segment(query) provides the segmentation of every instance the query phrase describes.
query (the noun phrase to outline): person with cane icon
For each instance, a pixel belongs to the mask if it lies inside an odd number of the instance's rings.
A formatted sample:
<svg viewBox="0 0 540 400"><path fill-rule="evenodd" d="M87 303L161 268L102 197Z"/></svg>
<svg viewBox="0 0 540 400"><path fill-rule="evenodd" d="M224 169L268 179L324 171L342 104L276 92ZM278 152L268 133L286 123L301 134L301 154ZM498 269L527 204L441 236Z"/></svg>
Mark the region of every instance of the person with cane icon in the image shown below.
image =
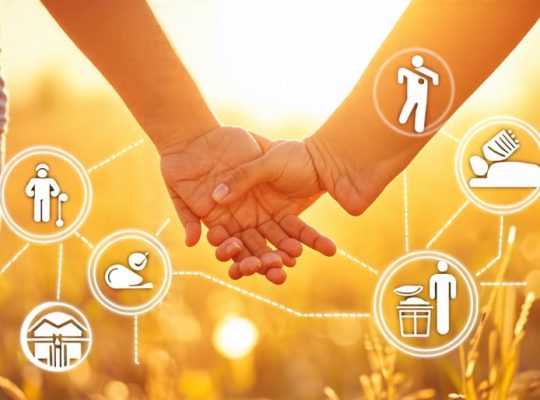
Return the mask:
<svg viewBox="0 0 540 400"><path fill-rule="evenodd" d="M62 227L64 223L62 216L62 204L68 200L68 195L62 192L55 178L49 177L49 165L45 163L39 163L35 169L37 176L30 179L26 187L25 192L26 196L33 199L33 221L37 223L43 222L46 223L50 222L51 216L51 198L57 198L57 219L54 224L58 227Z"/></svg>

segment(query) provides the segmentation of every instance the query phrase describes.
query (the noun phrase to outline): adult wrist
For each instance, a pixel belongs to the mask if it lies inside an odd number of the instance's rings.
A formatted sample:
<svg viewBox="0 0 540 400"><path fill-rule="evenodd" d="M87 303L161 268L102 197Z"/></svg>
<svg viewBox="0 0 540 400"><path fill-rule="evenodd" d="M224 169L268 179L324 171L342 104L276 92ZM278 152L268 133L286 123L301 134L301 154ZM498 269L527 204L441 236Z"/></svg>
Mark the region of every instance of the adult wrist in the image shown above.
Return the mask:
<svg viewBox="0 0 540 400"><path fill-rule="evenodd" d="M184 124L168 124L161 121L155 124L147 124L151 127L145 130L161 156L163 156L177 152L183 149L194 140L210 131L219 127L220 125L216 119L212 121L206 121L199 124L188 126Z"/></svg>
<svg viewBox="0 0 540 400"><path fill-rule="evenodd" d="M334 140L323 134L318 133L304 140L313 162L321 187L326 191L351 215L359 215L365 211L383 190L386 186L403 168L399 160L401 157L389 157L383 152L378 152L376 148L364 148L360 150L351 144L345 145Z"/></svg>

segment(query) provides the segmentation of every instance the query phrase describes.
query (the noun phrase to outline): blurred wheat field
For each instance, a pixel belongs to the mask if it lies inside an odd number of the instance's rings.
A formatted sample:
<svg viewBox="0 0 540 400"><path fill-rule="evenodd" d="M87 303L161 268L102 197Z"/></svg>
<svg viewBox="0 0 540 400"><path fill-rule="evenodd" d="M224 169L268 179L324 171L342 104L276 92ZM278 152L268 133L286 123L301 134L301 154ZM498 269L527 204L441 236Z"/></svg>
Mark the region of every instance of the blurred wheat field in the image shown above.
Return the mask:
<svg viewBox="0 0 540 400"><path fill-rule="evenodd" d="M444 399L540 399L540 373L537 344L540 339L540 310L535 300L540 294L540 206L537 202L522 212L505 218L505 235L512 224L518 229L515 244L505 247L506 255L481 280L527 281L527 287L481 288L481 313L485 316L463 348L436 360L416 359L398 353L384 342L369 319L300 319L208 281L195 278L174 277L170 293L157 309L139 318L139 365L134 365L134 319L111 314L93 299L87 286L86 267L91 250L75 236L65 241L61 299L84 311L94 331L93 351L83 365L65 375L47 374L29 364L19 348L19 329L26 314L36 305L56 298L58 245L32 245L0 278L0 399L87 399L104 400L145 399ZM7 76L11 100L7 159L31 145L46 144L66 149L88 168L142 138L144 143L91 175L95 197L90 216L79 232L94 244L117 229L135 228L155 232L167 218L173 219L160 237L171 255L174 270L199 270L228 282L226 267L215 261L212 248L204 243L192 249L185 248L182 229L176 218L160 176L157 154L113 91L69 41L36 1L3 0L0 4L1 62ZM385 1L373 13L370 23L358 2L342 2L331 16L347 23L335 33L340 46L328 39L293 55L303 36L287 51L274 46L262 51L250 46L248 56L239 51L226 60L227 41L239 40L238 28L224 38L225 27L238 25L238 11L244 8L256 41L262 34L257 28L265 12L279 13L285 2L275 2L276 12L239 2L189 0L184 2L152 1L153 6L222 121L273 137L301 138L313 132L350 89L405 3L397 1L384 19ZM283 287L272 287L260 277L237 282L239 287L303 312L370 312L376 277L339 254L329 260L307 250ZM338 247L381 271L405 252L403 178L399 175L365 214L355 219L345 214L326 196L304 214L305 219L335 239ZM459 138L478 120L496 115L514 115L540 129L540 74L540 26L538 22L519 47L448 122L444 130ZM439 133L407 169L410 250L421 250L465 200L454 177L455 142ZM456 257L475 273L497 254L499 218L468 205L433 247ZM238 358L231 357L237 343L222 334L225 322L247 319L246 332L252 343ZM0 231L0 269L25 243L3 225ZM299 18L306 3L299 2L276 28L280 45L286 46L285 36L296 33L293 17ZM314 34L327 9L321 3L314 6L304 35ZM355 42L344 38L359 32L347 28L356 17L374 37ZM259 69L258 56L272 67L271 58L293 57L285 65L274 63L274 72ZM205 37L204 44L190 44L189 29ZM335 85L325 71L334 68L343 76ZM236 79L250 66L255 70L243 85ZM292 80L302 74L303 82L288 85L288 70ZM249 80L281 83L267 83L249 89ZM277 104L273 98L289 97L289 104ZM307 58L308 63L296 64L294 57ZM322 63L311 71L309 63ZM216 30L203 33L208 24ZM320 59L334 59L335 66Z"/></svg>

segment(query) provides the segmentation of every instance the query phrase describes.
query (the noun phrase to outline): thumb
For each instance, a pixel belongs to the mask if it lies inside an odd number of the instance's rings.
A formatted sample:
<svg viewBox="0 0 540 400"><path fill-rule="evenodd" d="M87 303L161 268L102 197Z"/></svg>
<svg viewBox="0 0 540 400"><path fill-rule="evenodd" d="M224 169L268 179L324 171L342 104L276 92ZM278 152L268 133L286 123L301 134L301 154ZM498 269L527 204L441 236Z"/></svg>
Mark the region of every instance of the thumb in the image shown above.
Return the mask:
<svg viewBox="0 0 540 400"><path fill-rule="evenodd" d="M254 186L260 183L272 181L275 178L278 171L272 166L267 157L263 155L262 157L246 163L233 170L223 181L216 186L212 193L213 200L221 204L228 204L240 198Z"/></svg>

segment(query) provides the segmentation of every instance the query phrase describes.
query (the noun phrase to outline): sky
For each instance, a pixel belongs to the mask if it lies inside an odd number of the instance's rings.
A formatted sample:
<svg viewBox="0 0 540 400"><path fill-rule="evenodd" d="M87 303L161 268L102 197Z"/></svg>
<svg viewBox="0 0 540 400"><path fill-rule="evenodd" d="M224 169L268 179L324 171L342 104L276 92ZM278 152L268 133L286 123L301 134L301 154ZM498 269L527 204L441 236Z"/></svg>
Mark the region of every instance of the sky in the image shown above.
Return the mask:
<svg viewBox="0 0 540 400"><path fill-rule="evenodd" d="M170 38L211 104L219 109L241 108L262 123L272 124L279 119L307 118L321 122L339 104L352 88L372 56L409 2L402 0L392 0L367 2L354 0L329 1L325 0L275 0L271 2L260 0L152 0L150 4ZM37 79L42 71L56 71L60 64L72 90L110 90L99 74L66 37L39 2L34 0L1 0L0 5L0 45L4 53L0 59L9 78L11 88L23 91Z"/></svg>

